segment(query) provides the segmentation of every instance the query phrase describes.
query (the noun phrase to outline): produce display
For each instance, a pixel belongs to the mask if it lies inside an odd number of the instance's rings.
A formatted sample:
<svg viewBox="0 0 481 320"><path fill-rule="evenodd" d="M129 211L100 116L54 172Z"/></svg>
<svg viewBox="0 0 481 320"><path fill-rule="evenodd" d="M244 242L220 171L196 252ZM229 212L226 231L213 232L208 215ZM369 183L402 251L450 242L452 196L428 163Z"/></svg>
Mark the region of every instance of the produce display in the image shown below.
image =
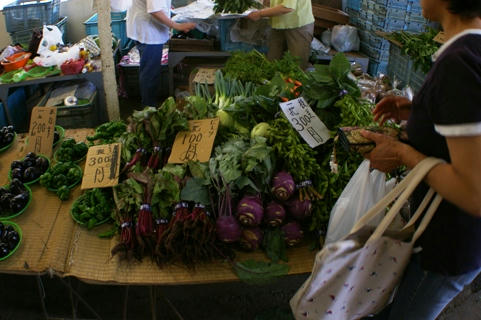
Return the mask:
<svg viewBox="0 0 481 320"><path fill-rule="evenodd" d="M431 28L426 32L418 34L409 33L404 31L394 32L389 35L389 38L398 42L402 46L401 49L402 53L411 57L414 62L415 69L418 69L426 73L432 68L432 55L440 48L440 44L435 41L434 40L438 32Z"/></svg>
<svg viewBox="0 0 481 320"><path fill-rule="evenodd" d="M5 259L15 251L18 247L21 241L21 234L19 230L18 226L10 222L0 222L0 261Z"/></svg>
<svg viewBox="0 0 481 320"><path fill-rule="evenodd" d="M89 229L106 222L110 219L114 207L112 193L110 189L100 189L96 188L94 189L90 189L74 201L71 210L71 214L75 221L85 226Z"/></svg>
<svg viewBox="0 0 481 320"><path fill-rule="evenodd" d="M13 216L18 214L24 210L28 205L31 199L31 192L29 188L25 185L18 179L14 178L10 183L10 185L6 186L0 188L0 219Z"/></svg>
<svg viewBox="0 0 481 320"><path fill-rule="evenodd" d="M14 141L15 135L14 127L12 126L5 126L0 129L0 150L6 147L7 147Z"/></svg>
<svg viewBox="0 0 481 320"><path fill-rule="evenodd" d="M60 200L64 201L69 199L71 189L82 180L82 172L81 168L72 162L59 162L52 167L45 173L40 177L40 183L48 189L55 192Z"/></svg>
<svg viewBox="0 0 481 320"><path fill-rule="evenodd" d="M56 125L55 128L54 133L53 146L55 147L60 141L64 137L65 131L61 126Z"/></svg>
<svg viewBox="0 0 481 320"><path fill-rule="evenodd" d="M119 184L112 188L88 190L72 204L71 215L74 220L90 229L111 217L114 221L118 242L111 250L112 255L129 260L151 258L161 267L170 264L181 264L193 269L200 264L219 258L231 263L235 271L242 279L257 283L288 273L288 248L303 242L319 247L319 235L326 231L331 209L362 160L361 154L338 148L337 135L340 128L352 126L366 127L372 125L372 103L363 99L355 77L351 73L351 66L343 54L336 55L328 66L315 66L313 73L305 73L297 67L294 59L288 55L276 62L271 62L258 52L234 53L224 69L216 72L213 92L204 84L195 85L195 95L180 99L168 98L158 108L149 107L133 112L126 122L114 121L103 124L87 140L90 145L116 142L122 144ZM206 163L197 161L197 141L189 140L189 149L192 154L183 164L168 163L176 135L180 132L189 130L189 120L209 119L219 117L219 126L210 158ZM86 150L86 146L67 138L56 153L59 161L40 177L41 184L56 192L61 200L68 200L71 188L81 180L82 170L71 161L82 157L74 148ZM311 148L280 109L279 103L303 97L330 131L331 139L316 148ZM263 249L271 262L246 261L236 262L235 250L251 250Z"/></svg>
<svg viewBox="0 0 481 320"><path fill-rule="evenodd" d="M56 151L54 156L57 161L62 162L77 162L82 160L86 155L88 151L88 147L85 142L77 142L72 138L68 138L63 141L60 146L58 150Z"/></svg>
<svg viewBox="0 0 481 320"><path fill-rule="evenodd" d="M242 13L251 8L261 8L262 4L255 0L214 0L215 5L214 10L215 13Z"/></svg>
<svg viewBox="0 0 481 320"><path fill-rule="evenodd" d="M40 177L44 173L48 170L50 164L48 159L41 155L37 155L33 152L29 152L23 160L16 160L11 163L10 168L11 169L10 174L10 179L17 179L24 183L28 184L35 183Z"/></svg>

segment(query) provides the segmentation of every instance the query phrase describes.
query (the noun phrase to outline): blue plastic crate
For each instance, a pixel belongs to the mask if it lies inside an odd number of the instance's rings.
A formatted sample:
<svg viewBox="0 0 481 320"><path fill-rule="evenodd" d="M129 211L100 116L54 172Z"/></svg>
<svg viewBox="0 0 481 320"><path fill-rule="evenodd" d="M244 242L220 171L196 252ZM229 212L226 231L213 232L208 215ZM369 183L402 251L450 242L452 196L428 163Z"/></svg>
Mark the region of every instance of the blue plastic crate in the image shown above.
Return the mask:
<svg viewBox="0 0 481 320"><path fill-rule="evenodd" d="M360 0L347 0L346 8L352 9L356 11L360 11L361 9L361 5L362 1Z"/></svg>
<svg viewBox="0 0 481 320"><path fill-rule="evenodd" d="M27 29L29 30L24 30L10 33L10 37L13 45L14 44L19 43L26 48L28 48L28 46L31 40L33 31L35 29ZM64 44L65 43L67 42L66 35L66 29L68 18L69 17L63 17L55 24L59 29L62 32Z"/></svg>
<svg viewBox="0 0 481 320"><path fill-rule="evenodd" d="M126 21L125 14L122 19L118 20L114 20L111 13L111 25L112 31L119 40L120 38L122 47L123 49L129 42L126 31ZM98 35L98 17L97 13L84 22L86 33L88 35ZM117 13L113 13L115 18Z"/></svg>
<svg viewBox="0 0 481 320"><path fill-rule="evenodd" d="M378 4L395 8L406 8L409 2L408 0L375 0L374 2Z"/></svg>
<svg viewBox="0 0 481 320"><path fill-rule="evenodd" d="M258 51L263 53L267 53L268 48L263 46L257 46L250 44L242 42L232 42L230 35L230 31L237 19L219 19L218 22L220 43L220 47L221 51L230 51L228 52L237 51L250 51L254 49Z"/></svg>
<svg viewBox="0 0 481 320"><path fill-rule="evenodd" d="M428 22L426 20L424 21L420 21L412 20L414 21L409 21L406 23L406 27L405 30L409 32L416 33L418 33L425 32L428 26Z"/></svg>
<svg viewBox="0 0 481 320"><path fill-rule="evenodd" d="M395 19L391 19L383 22L377 19L377 23L366 22L365 29L366 30L373 32L381 31L382 32L389 32L393 31L406 30L406 24L404 20Z"/></svg>
<svg viewBox="0 0 481 320"><path fill-rule="evenodd" d="M383 74L387 74L387 71L388 61L382 61L374 60L370 59L368 70L368 73L373 76L376 76L382 73Z"/></svg>
<svg viewBox="0 0 481 320"><path fill-rule="evenodd" d="M26 97L24 88L20 87L15 89L8 97L8 110L13 124L17 132L22 132L27 130L28 124L28 115L26 103ZM3 103L0 103L0 127L6 126L8 124Z"/></svg>
<svg viewBox="0 0 481 320"><path fill-rule="evenodd" d="M408 6L408 11L411 12L418 12L418 13L422 12L422 8L419 0L414 0L416 1L409 1Z"/></svg>
<svg viewBox="0 0 481 320"><path fill-rule="evenodd" d="M404 26L406 22L405 21L406 17L404 16L399 16L396 14L390 14L385 16L379 15L374 15L372 20L372 24L377 26L384 30L384 31L388 31L401 30Z"/></svg>
<svg viewBox="0 0 481 320"><path fill-rule="evenodd" d="M391 45L389 58L388 73L389 77L394 80L395 79L399 81L402 86L410 85L416 93L420 89L424 81L426 74L420 70L415 70L414 63L412 59L408 56L403 54L400 47L395 45Z"/></svg>
<svg viewBox="0 0 481 320"><path fill-rule="evenodd" d="M22 0L18 0L9 4L3 8L3 13L5 17L5 23L7 32L14 32L28 30L47 24L47 25L56 23L59 19L59 14L60 0L50 0L46 1L36 0L30 1Z"/></svg>
<svg viewBox="0 0 481 320"><path fill-rule="evenodd" d="M408 12L407 10L408 6L407 5L402 7L392 7L379 4L374 4L372 9L370 9L375 15L383 17L398 17L402 18L406 16Z"/></svg>
<svg viewBox="0 0 481 320"><path fill-rule="evenodd" d="M389 58L389 49L382 50L371 47L370 45L363 42L361 42L361 52L362 52L369 56L370 59L387 61Z"/></svg>

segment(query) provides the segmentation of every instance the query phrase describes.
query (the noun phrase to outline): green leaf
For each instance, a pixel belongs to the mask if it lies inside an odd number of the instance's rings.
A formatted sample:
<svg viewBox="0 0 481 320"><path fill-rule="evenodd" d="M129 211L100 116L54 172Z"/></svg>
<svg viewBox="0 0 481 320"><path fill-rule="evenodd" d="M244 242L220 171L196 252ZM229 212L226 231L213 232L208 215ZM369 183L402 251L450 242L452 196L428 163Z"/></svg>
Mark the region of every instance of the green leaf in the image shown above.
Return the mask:
<svg viewBox="0 0 481 320"><path fill-rule="evenodd" d="M281 260L288 262L286 251L286 247L284 239L282 232L279 227L272 230L268 230L265 232L263 244L266 252L266 255L271 259L273 263L277 263Z"/></svg>
<svg viewBox="0 0 481 320"><path fill-rule="evenodd" d="M187 201L191 201L203 204L208 206L210 202L208 189L205 184L206 180L201 178L192 178L187 181L185 186L181 192L181 200Z"/></svg>
<svg viewBox="0 0 481 320"><path fill-rule="evenodd" d="M240 280L250 284L264 284L272 282L279 277L287 275L290 267L286 264L282 264L272 263L263 261L249 260L244 261L235 263L234 270Z"/></svg>
<svg viewBox="0 0 481 320"><path fill-rule="evenodd" d="M350 71L351 66L349 62L343 53L338 53L333 57L329 66L329 70L334 79L338 82L342 80Z"/></svg>
<svg viewBox="0 0 481 320"><path fill-rule="evenodd" d="M259 190L252 180L247 177L243 176L240 176L235 182L236 187L240 190L241 190L246 187L250 187L257 192L259 192Z"/></svg>

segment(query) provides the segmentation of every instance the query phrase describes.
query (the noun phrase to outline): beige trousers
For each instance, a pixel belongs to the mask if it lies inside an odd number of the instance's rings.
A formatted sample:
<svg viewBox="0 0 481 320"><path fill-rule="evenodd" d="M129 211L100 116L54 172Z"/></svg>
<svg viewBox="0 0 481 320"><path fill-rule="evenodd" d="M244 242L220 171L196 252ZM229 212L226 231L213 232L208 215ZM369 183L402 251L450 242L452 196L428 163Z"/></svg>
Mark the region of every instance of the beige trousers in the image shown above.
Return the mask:
<svg viewBox="0 0 481 320"><path fill-rule="evenodd" d="M313 39L314 23L297 28L289 29L272 29L272 30L269 42L268 57L271 60L280 59L287 50L294 56L300 58L300 65L302 69L306 69L308 65L308 61L311 50L311 43Z"/></svg>

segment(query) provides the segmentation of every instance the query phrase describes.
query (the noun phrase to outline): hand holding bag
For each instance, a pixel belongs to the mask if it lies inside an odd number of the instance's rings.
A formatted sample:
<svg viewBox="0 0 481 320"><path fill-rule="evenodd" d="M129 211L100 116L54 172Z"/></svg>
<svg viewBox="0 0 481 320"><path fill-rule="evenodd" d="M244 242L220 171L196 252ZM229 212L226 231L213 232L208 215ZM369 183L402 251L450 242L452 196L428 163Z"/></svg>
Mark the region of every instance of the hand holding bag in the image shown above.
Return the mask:
<svg viewBox="0 0 481 320"><path fill-rule="evenodd" d="M381 311L386 305L399 282L411 256L414 244L419 237L426 228L442 200L441 196L435 194L434 190L430 189L412 218L402 230L395 232L387 230L405 202L430 170L443 160L427 158L422 161L389 193L366 213L352 229L348 236L341 240L327 245L317 254L311 275L305 282L290 301L291 308L296 319L328 319L337 320L358 319ZM374 230L366 225L373 218L383 212L397 197L395 202L381 222ZM414 235L411 231L416 222L422 215L429 204L430 205ZM402 241L407 239L412 235L408 242Z"/></svg>

